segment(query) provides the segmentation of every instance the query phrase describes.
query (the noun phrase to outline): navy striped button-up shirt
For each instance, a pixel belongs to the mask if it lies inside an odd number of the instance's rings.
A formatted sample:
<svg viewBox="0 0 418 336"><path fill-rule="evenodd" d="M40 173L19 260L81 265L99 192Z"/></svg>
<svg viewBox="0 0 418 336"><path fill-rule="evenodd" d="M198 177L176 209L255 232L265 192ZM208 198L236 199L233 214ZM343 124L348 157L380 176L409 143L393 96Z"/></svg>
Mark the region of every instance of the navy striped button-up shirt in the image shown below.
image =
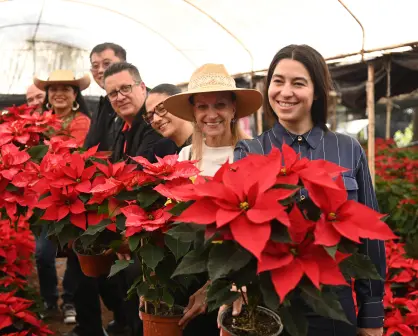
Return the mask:
<svg viewBox="0 0 418 336"><path fill-rule="evenodd" d="M305 134L301 135L294 135L287 131L280 123L276 122L274 127L252 140L243 140L238 143L234 152L234 161L240 160L249 153L268 154L274 146L280 149L283 142L289 145L298 153L312 160L323 159L332 162L349 169L343 176L349 199L355 200L373 209L378 210L377 202L366 158L364 151L358 141L349 136L329 131L324 131L317 126ZM359 309L357 320L358 326L364 328L378 328L383 326L384 310L383 304L384 282L377 280L356 280L355 288ZM360 251L370 257L384 280L386 275L386 268L385 247L383 241L365 239L360 246ZM301 190L299 195L302 199L308 196L305 190Z"/></svg>

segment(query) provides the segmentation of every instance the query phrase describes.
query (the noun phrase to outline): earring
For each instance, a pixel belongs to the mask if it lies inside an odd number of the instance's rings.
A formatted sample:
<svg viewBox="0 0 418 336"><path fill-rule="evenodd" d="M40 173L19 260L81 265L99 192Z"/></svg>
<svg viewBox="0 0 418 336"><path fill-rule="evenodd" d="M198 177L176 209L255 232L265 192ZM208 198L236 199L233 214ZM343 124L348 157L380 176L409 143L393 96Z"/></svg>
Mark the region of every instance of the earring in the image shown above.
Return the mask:
<svg viewBox="0 0 418 336"><path fill-rule="evenodd" d="M234 117L231 121L232 124L236 123L237 119L235 118Z"/></svg>
<svg viewBox="0 0 418 336"><path fill-rule="evenodd" d="M46 105L46 107L48 110L52 110L53 106L48 102Z"/></svg>
<svg viewBox="0 0 418 336"><path fill-rule="evenodd" d="M74 101L72 109L74 111L78 111L78 110L80 106L76 101Z"/></svg>

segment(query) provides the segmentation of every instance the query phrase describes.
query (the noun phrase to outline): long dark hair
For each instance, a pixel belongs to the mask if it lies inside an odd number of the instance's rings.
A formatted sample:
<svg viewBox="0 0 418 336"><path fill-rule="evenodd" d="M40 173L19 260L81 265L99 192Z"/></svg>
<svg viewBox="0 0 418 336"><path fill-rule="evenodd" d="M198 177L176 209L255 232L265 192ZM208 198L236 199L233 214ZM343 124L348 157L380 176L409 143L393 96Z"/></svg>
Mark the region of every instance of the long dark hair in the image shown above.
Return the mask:
<svg viewBox="0 0 418 336"><path fill-rule="evenodd" d="M314 84L314 94L315 98L311 108L311 117L314 125L320 127L324 130L328 129L326 125L328 109L329 93L332 88L332 82L328 67L324 59L320 53L313 48L307 45L288 45L276 53L269 67L266 79L264 93L264 111L267 115L269 123L272 124L277 121L277 117L269 103L268 94L270 83L276 67L279 62L284 59L291 59L299 62L303 64L307 70Z"/></svg>
<svg viewBox="0 0 418 336"><path fill-rule="evenodd" d="M78 111L83 114L90 118L91 118L87 104L84 99L79 88L76 86L71 86L76 94L76 98L75 100L78 104L79 106ZM48 92L49 86L45 88L46 94L45 98L42 105L42 110L45 111L49 110L47 107L49 100Z"/></svg>

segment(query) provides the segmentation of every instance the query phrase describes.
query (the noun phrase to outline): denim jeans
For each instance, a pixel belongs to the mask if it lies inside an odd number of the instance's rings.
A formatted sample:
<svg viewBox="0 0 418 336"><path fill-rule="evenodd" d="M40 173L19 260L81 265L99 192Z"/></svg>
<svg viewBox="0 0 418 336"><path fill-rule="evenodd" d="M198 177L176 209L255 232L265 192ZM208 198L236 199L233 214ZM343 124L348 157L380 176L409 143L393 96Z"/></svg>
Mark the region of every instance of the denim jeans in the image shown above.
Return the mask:
<svg viewBox="0 0 418 336"><path fill-rule="evenodd" d="M42 230L40 236L36 238L36 251L35 255L40 287L41 296L43 300L48 306L52 306L56 305L59 297L58 288L58 283L55 259L56 259L57 247L54 243L47 238L47 227L45 226ZM73 268L67 259L67 265L63 280L63 290L62 299L64 304L70 303L73 304L73 299L76 286L76 280Z"/></svg>

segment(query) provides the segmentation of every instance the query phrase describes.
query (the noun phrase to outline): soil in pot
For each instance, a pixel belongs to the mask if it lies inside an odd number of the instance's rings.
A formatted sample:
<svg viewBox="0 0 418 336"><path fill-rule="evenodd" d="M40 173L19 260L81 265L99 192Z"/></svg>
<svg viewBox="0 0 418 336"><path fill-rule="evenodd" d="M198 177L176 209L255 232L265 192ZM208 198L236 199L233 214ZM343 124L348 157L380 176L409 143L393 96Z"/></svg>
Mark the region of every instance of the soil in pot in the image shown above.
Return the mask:
<svg viewBox="0 0 418 336"><path fill-rule="evenodd" d="M255 313L255 326L251 327L249 312L244 307L243 310L239 316L232 316L232 309L230 308L223 312L220 318L221 325L224 331L223 336L276 336L281 334L283 326L278 315L270 310L262 307L258 307Z"/></svg>
<svg viewBox="0 0 418 336"><path fill-rule="evenodd" d="M102 245L91 245L84 249L81 242L78 238L73 244L73 248L79 260L81 269L86 276L93 277L97 277L109 274L112 265L115 259L114 253L109 253L108 248Z"/></svg>
<svg viewBox="0 0 418 336"><path fill-rule="evenodd" d="M144 307L141 309L141 313L143 322L143 336L183 336L183 330L177 325L182 317L184 308L175 305L171 308L165 305L161 305L156 313L153 305L148 302L147 305L147 309L148 313L144 312L145 308Z"/></svg>

